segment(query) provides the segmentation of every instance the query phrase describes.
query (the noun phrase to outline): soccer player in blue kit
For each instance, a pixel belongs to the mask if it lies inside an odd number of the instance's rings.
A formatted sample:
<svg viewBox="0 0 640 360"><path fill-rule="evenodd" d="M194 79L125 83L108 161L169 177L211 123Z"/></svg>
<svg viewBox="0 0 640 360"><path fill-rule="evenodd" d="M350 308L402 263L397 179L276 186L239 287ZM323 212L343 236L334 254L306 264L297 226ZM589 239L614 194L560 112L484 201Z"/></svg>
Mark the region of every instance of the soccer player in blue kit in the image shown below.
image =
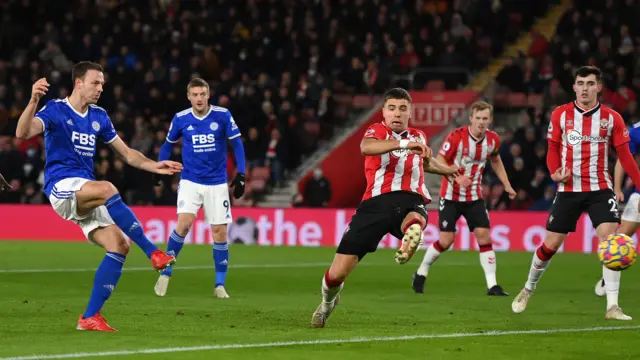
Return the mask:
<svg viewBox="0 0 640 360"><path fill-rule="evenodd" d="M630 237L634 235L640 226L640 194L637 188L629 198L623 212L621 219L621 224L617 232L628 235ZM614 171L614 191L616 195L616 199L620 202L624 201L624 194L622 190L624 178L624 170L619 160L616 163ZM630 139L629 146L630 152L636 157L640 149L640 122L636 122L629 130L629 135ZM601 296L606 296L605 280L602 278L596 283L595 290L596 295Z"/></svg>
<svg viewBox="0 0 640 360"><path fill-rule="evenodd" d="M151 260L154 269L161 270L174 263L176 258L158 249L145 235L140 223L128 206L124 203L115 187L109 181L95 181L93 160L97 140L107 144L131 166L153 173L170 175L183 170L180 163L169 161L156 162L147 158L139 152L130 148L119 138L107 113L104 109L95 105L101 95L105 81L102 66L91 62L79 62L72 69L73 92L68 98L51 100L36 113L39 100L47 91L49 85L44 77L33 84L31 98L17 124L16 137L25 139L44 133L46 159L44 181L44 191L55 211L63 218L78 224L89 241L104 248L107 252L95 274L93 289L86 311L78 319L77 330L113 331L100 311L117 284L122 272L122 267L130 246L124 234L140 247Z"/></svg>
<svg viewBox="0 0 640 360"><path fill-rule="evenodd" d="M177 113L172 120L166 141L160 149L159 160L169 159L173 145L182 137L182 156L184 167L178 189L177 208L178 220L176 228L169 237L167 253L177 257L183 246L184 240L192 226L200 208L204 207L205 219L211 226L214 240L213 257L216 275L214 290L214 296L218 298L229 298L225 286L228 262L227 226L232 220L227 181L227 138L231 142L237 165L237 174L232 183L235 198L239 198L243 195L245 186L245 157L240 131L228 109L209 104L209 84L201 78L193 78L187 86L187 95L192 107ZM165 297L173 269L170 265L162 272L154 288L156 295Z"/></svg>

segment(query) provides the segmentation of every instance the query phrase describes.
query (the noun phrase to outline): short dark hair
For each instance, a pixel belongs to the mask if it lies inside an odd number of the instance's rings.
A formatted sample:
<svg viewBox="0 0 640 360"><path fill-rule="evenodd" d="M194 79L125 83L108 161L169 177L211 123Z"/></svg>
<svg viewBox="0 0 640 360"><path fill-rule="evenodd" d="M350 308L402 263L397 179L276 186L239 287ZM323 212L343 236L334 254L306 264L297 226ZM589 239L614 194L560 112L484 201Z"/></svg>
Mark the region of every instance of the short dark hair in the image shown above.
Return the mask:
<svg viewBox="0 0 640 360"><path fill-rule="evenodd" d="M89 70L95 70L100 72L104 72L103 67L99 64L94 62L88 61L82 61L75 64L72 69L71 74L72 72L72 81L75 85L75 80L78 79L84 80L85 76Z"/></svg>
<svg viewBox="0 0 640 360"><path fill-rule="evenodd" d="M601 82L602 78L602 72L598 67L594 66L582 66L575 71L574 78L574 83L577 79L577 77L586 77L590 75L595 75L597 82Z"/></svg>
<svg viewBox="0 0 640 360"><path fill-rule="evenodd" d="M209 89L209 85L204 79L196 77L190 80L187 86L187 91L188 93L190 89L194 87L203 87L207 88L208 91Z"/></svg>
<svg viewBox="0 0 640 360"><path fill-rule="evenodd" d="M409 92L402 88L397 87L399 88L394 88L387 90L384 96L384 100L385 104L389 99L402 99L406 100L410 103L412 103L412 99L409 93Z"/></svg>

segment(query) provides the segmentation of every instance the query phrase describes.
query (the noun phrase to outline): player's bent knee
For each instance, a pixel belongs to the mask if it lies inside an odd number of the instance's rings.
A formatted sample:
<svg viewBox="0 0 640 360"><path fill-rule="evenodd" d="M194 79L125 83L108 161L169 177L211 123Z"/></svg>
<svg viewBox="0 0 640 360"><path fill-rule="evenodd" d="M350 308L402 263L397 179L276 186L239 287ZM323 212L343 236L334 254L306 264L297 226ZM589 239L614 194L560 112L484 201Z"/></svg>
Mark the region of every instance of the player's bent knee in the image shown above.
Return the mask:
<svg viewBox="0 0 640 360"><path fill-rule="evenodd" d="M94 199L99 199L105 201L110 198L119 193L116 187L111 183L107 181L96 181L91 183L87 189L86 185L81 189L88 191L88 196Z"/></svg>

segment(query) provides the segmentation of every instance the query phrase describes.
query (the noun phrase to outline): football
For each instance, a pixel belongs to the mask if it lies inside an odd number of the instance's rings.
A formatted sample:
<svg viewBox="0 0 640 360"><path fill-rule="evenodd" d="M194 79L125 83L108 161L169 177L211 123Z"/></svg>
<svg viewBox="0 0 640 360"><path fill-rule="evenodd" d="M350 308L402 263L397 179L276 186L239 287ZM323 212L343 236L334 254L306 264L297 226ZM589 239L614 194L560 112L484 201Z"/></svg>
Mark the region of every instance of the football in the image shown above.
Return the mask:
<svg viewBox="0 0 640 360"><path fill-rule="evenodd" d="M633 240L628 235L617 233L615 233L608 236L605 240L600 243L598 253L600 260L604 266L612 270L619 271L625 270L635 263L636 261L637 254Z"/></svg>

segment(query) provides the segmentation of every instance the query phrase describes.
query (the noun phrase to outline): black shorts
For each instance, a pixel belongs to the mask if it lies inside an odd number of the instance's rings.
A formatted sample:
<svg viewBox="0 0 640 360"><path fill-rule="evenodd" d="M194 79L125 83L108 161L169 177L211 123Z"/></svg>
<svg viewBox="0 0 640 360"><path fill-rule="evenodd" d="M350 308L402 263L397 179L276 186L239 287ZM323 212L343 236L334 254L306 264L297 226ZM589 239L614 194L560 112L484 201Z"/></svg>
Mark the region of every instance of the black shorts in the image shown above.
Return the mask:
<svg viewBox="0 0 640 360"><path fill-rule="evenodd" d="M613 191L609 190L599 190L588 192L561 192L557 193L550 211L546 226L546 230L558 233L562 233L566 234L575 231L578 220L583 212L587 212L595 229L600 224L608 222L620 223L620 216L617 202Z"/></svg>
<svg viewBox="0 0 640 360"><path fill-rule="evenodd" d="M376 251L379 243L386 234L390 233L398 239L403 237L401 226L404 219L408 213L413 211L418 213L428 220L424 199L419 194L397 191L379 195L361 202L345 232L337 249L338 254L357 255L360 261L368 253Z"/></svg>
<svg viewBox="0 0 640 360"><path fill-rule="evenodd" d="M439 204L439 223L441 232L456 232L456 224L461 215L465 217L469 230L472 231L477 228L490 228L490 222L488 212L485 203L483 199L467 202L463 202L447 200L441 198Z"/></svg>

